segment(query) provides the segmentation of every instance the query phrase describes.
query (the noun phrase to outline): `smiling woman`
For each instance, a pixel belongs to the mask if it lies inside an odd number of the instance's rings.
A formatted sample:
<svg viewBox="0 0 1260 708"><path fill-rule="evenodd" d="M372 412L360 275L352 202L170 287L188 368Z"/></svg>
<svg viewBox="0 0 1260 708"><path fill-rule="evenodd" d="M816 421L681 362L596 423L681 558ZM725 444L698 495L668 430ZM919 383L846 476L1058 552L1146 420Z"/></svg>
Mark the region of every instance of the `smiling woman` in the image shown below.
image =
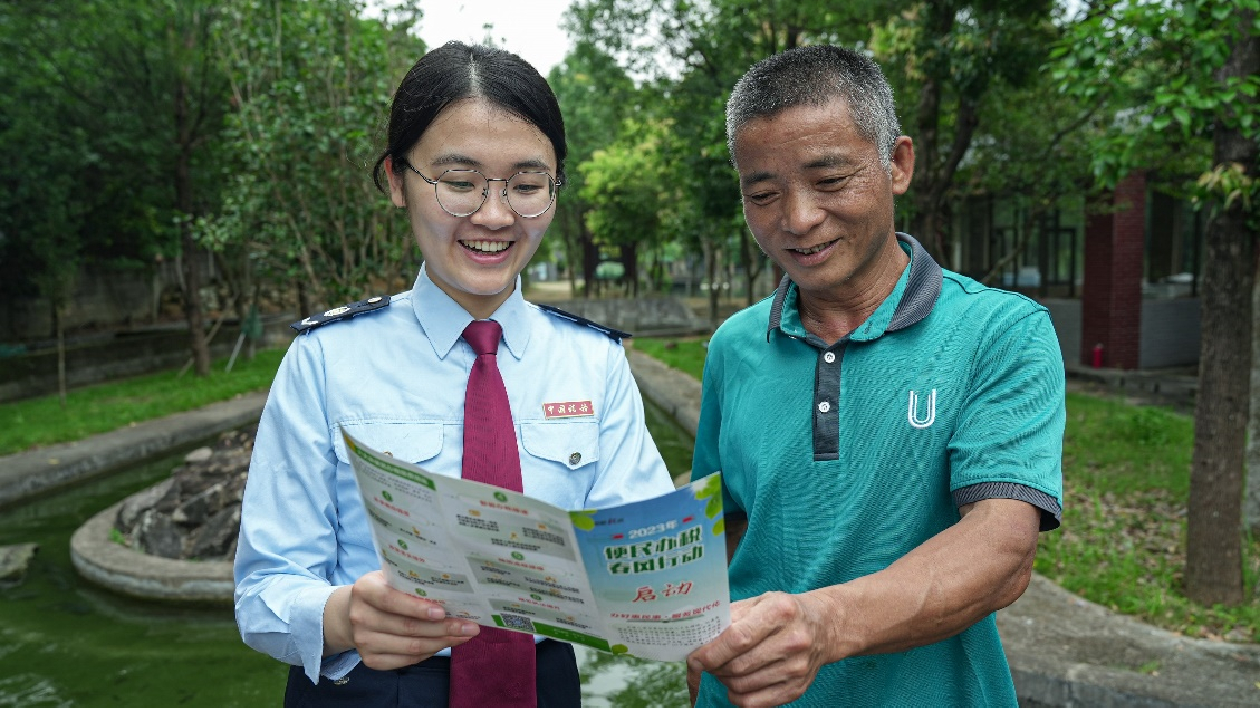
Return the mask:
<svg viewBox="0 0 1260 708"><path fill-rule="evenodd" d="M495 628L492 615L446 617L439 587L420 588L410 577L382 569L341 436L344 429L366 444L439 474L491 483L570 509L608 507L672 491L669 473L645 424L644 408L617 331L522 299L520 278L553 218L566 158L565 129L553 91L533 67L504 50L450 43L427 54L409 71L395 94L383 153L374 168L375 183L405 210L425 260L412 290L389 298L379 296L305 320L274 381L257 435L244 498L235 574L236 616L246 643L291 665L286 700L301 705L449 706L578 706L581 694L571 645ZM558 402L582 402L585 415L559 417L552 414Z"/></svg>
<svg viewBox="0 0 1260 708"><path fill-rule="evenodd" d="M467 97L443 111L414 146L403 155L383 158L393 204L408 210L414 235L424 256L427 273L438 287L477 318L488 318L511 293L516 277L534 255L553 217L556 180L550 175L558 166L557 152L540 129L487 99ZM490 188L500 182L503 188ZM431 180L425 173L438 176Z"/></svg>

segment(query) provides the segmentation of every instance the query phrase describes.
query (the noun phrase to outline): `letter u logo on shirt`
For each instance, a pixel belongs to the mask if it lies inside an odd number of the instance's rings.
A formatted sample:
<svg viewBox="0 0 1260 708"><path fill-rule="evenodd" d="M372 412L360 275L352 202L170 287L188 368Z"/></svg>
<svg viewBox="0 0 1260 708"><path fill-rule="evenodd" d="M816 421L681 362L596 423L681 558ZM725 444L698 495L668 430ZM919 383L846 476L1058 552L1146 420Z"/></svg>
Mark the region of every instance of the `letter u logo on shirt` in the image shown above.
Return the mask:
<svg viewBox="0 0 1260 708"><path fill-rule="evenodd" d="M919 405L919 398L917 393L913 389L909 393L909 397L907 418L911 426L917 429L924 429L934 424L935 416L936 389L932 389L927 399L926 409L926 415L920 418Z"/></svg>

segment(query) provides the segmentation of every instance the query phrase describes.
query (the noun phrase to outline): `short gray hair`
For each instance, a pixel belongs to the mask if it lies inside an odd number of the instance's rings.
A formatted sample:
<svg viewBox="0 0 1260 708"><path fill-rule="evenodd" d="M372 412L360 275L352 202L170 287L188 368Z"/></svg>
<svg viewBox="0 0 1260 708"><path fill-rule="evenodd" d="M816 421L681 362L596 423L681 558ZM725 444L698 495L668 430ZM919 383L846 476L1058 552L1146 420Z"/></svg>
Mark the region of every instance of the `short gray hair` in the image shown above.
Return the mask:
<svg viewBox="0 0 1260 708"><path fill-rule="evenodd" d="M884 165L890 165L894 146L902 131L896 116L892 90L878 64L858 52L834 46L819 45L791 49L756 62L736 84L726 105L726 128L732 164L735 160L734 145L736 132L752 119L772 116L785 109L798 106L822 106L836 98L844 99L859 133L874 144Z"/></svg>

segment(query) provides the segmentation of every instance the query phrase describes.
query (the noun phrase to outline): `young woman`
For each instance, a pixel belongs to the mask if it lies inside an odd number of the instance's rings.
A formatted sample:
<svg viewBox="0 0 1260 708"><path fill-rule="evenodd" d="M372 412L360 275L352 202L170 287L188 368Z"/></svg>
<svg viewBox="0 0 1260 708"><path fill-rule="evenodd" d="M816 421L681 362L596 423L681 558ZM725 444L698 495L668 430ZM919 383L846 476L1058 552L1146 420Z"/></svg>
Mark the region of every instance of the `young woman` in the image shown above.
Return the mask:
<svg viewBox="0 0 1260 708"><path fill-rule="evenodd" d="M659 495L674 486L645 425L642 405L616 332L556 315L522 299L519 279L553 218L556 193L564 181L565 136L558 104L546 82L529 64L505 50L451 43L426 54L404 78L394 97L385 149L373 175L397 207L406 209L425 262L411 291L389 298L373 298L303 320L275 380L258 431L244 500L235 574L236 619L247 645L291 664L285 705L360 706L580 705L580 691L572 646L488 628L445 615L440 606L390 588L381 570L340 431L344 429L370 446L445 476L464 474L465 390L476 356L464 329L494 327L491 344L510 404L512 434L523 492L567 509L601 507ZM588 415L557 418L553 404L583 402ZM507 660L495 644L514 644Z"/></svg>

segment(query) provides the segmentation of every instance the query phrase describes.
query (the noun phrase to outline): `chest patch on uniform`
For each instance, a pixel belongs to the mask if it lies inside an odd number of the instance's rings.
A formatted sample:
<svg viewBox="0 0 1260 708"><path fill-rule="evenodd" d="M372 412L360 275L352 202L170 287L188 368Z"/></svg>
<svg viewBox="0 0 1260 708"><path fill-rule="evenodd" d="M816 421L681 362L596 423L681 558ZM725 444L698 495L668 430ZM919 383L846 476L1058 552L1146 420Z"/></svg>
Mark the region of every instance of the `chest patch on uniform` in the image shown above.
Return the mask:
<svg viewBox="0 0 1260 708"><path fill-rule="evenodd" d="M390 302L390 296L376 296L328 310L320 314L311 316L289 326L300 333L329 323L350 318L363 313L378 310L387 306Z"/></svg>
<svg viewBox="0 0 1260 708"><path fill-rule="evenodd" d="M591 416L595 415L595 411L591 400L583 401L544 403L542 407L546 419Z"/></svg>

